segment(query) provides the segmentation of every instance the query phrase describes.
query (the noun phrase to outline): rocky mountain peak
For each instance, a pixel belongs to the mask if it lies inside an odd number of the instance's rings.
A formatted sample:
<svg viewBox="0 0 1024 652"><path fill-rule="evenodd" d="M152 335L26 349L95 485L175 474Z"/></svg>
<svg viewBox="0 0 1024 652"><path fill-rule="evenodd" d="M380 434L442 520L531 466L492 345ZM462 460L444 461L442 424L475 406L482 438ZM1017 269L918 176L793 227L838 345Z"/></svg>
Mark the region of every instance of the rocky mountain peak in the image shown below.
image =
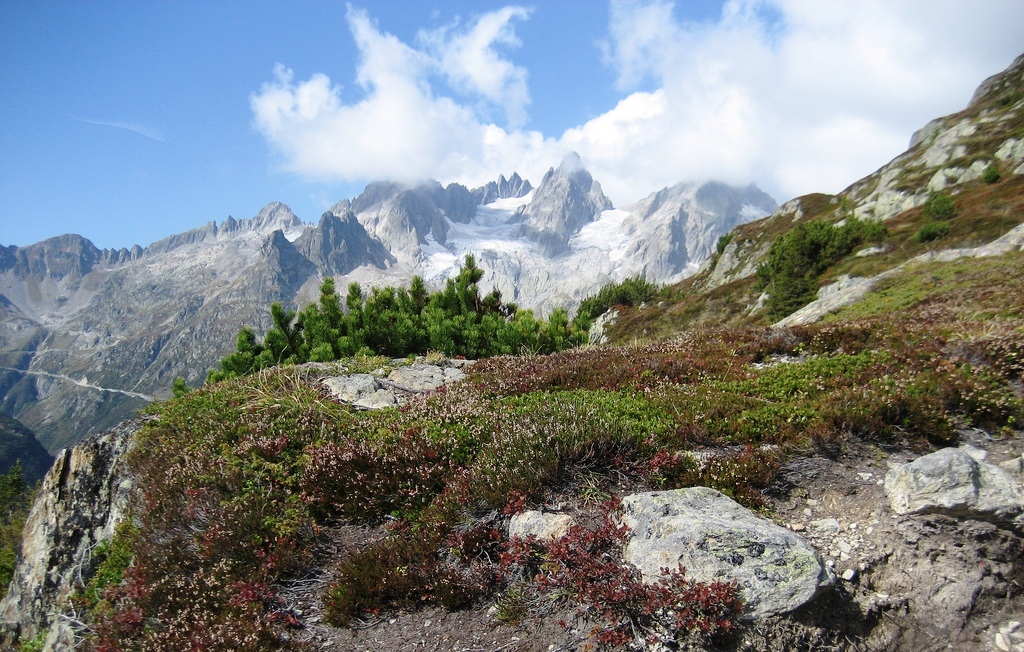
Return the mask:
<svg viewBox="0 0 1024 652"><path fill-rule="evenodd" d="M370 265L383 269L394 263L395 259L380 242L372 238L354 214L349 209L339 215L332 212L325 212L317 226L304 232L295 242L296 250L316 266L321 276L344 275L363 265Z"/></svg>
<svg viewBox="0 0 1024 652"><path fill-rule="evenodd" d="M771 197L752 184L746 187L735 187L716 181L680 183L660 190L630 206L630 225L636 236L626 255L629 260L643 261L640 273L646 278L667 279L671 282L680 280L695 269L695 265L708 258L714 253L718 238L736 226L768 215L776 210L777 204Z"/></svg>
<svg viewBox="0 0 1024 652"><path fill-rule="evenodd" d="M0 247L0 273L11 270L18 278L41 277L59 279L69 276L81 277L90 272L94 266L104 258L104 252L99 249L88 239L76 234L64 234L24 247Z"/></svg>
<svg viewBox="0 0 1024 652"><path fill-rule="evenodd" d="M578 154L570 151L556 169L551 169L546 173L531 202L517 211L516 219L523 224L524 234L538 243L546 256L554 257L568 252L568 240L587 224L596 221L603 211L613 207L611 202L604 194L599 184L585 168Z"/></svg>
<svg viewBox="0 0 1024 652"><path fill-rule="evenodd" d="M565 176L570 176L582 172L587 172L583 164L581 157L574 151L569 151L563 158L556 170L556 173Z"/></svg>
<svg viewBox="0 0 1024 652"><path fill-rule="evenodd" d="M263 208L255 217L250 220L250 226L251 230L268 233L275 230L281 230L287 234L291 231L307 226L292 211L289 206L280 202L272 202Z"/></svg>
<svg viewBox="0 0 1024 652"><path fill-rule="evenodd" d="M445 214L438 205L439 186L427 184L411 187L392 182L375 182L366 186L363 192L350 203L350 209L371 238L377 239L392 254L401 259L417 259L420 255L420 247L431 240L444 244L449 227Z"/></svg>

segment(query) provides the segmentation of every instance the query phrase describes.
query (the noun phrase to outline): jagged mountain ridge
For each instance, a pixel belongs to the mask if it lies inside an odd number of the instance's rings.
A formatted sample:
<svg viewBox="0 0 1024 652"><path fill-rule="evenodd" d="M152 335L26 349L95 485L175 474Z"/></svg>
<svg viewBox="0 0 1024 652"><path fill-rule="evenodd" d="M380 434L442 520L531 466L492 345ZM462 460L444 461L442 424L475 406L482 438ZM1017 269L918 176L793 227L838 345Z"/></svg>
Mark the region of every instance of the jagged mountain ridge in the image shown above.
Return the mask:
<svg viewBox="0 0 1024 652"><path fill-rule="evenodd" d="M166 395L176 375L197 386L208 369L233 348L238 328L250 324L260 333L269 326L268 305L275 300L296 308L314 300L321 279L332 275L341 289L354 280L365 287L406 284L417 273L435 288L456 272L466 253L475 253L485 273L484 285L497 287L506 298L545 314L558 307L572 307L605 284L639 273L664 283L694 270L693 262L709 255L718 236L737 221L769 213L776 205L767 195L720 187L740 198L716 208L699 206L697 193L677 201L704 226L690 230L676 229L666 237L657 226L680 215L616 211L575 153L547 173L538 189L516 174L471 190L461 185L372 183L355 199L339 201L313 225L304 222L282 203L272 202L251 219L226 218L158 241L144 248L101 250L80 235L64 235L25 247L0 247L0 410L24 421L53 452L97 429L115 425L154 397Z"/></svg>

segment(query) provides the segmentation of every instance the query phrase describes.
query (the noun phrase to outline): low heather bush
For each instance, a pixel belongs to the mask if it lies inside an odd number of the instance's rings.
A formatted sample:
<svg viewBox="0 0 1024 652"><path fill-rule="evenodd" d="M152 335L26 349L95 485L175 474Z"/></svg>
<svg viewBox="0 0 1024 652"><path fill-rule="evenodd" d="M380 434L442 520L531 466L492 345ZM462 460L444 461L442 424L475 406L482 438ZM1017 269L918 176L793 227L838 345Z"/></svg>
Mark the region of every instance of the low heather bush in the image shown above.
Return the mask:
<svg viewBox="0 0 1024 652"><path fill-rule="evenodd" d="M661 577L651 584L644 583L637 568L621 561L621 553L629 529L618 524L613 516L619 502L614 499L602 505L600 523L591 529L576 524L563 536L544 545L534 537L510 540L500 558L505 575L531 585L544 594L565 596L592 609L605 623L595 634L599 644L627 645L639 634L651 642L670 643L693 635L706 640L731 629L742 608L734 584L723 582L702 583L686 579L685 568L663 569Z"/></svg>

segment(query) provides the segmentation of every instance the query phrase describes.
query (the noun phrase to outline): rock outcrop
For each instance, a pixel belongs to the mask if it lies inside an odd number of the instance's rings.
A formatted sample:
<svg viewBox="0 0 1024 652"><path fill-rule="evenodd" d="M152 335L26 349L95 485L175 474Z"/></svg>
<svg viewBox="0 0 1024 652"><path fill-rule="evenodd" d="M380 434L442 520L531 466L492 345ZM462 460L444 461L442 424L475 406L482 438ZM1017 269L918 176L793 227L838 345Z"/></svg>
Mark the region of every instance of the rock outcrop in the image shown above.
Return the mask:
<svg viewBox="0 0 1024 652"><path fill-rule="evenodd" d="M891 508L897 515L938 513L956 517L1007 523L1017 520L1024 525L1021 516L1024 512L1024 493L1014 479L1003 468L975 459L961 448L946 448L894 468L886 474L884 487Z"/></svg>
<svg viewBox="0 0 1024 652"><path fill-rule="evenodd" d="M48 630L46 650L72 649L68 644L73 637L69 622L61 615L68 606L68 598L89 575L91 553L97 544L111 539L127 511L132 484L123 462L123 454L129 449L140 426L140 421L128 421L62 452L43 481L24 527L22 543L14 578L6 596L0 604L0 649L9 642L6 637L16 634L26 641Z"/></svg>
<svg viewBox="0 0 1024 652"><path fill-rule="evenodd" d="M797 534L758 517L718 491L703 486L670 491L635 494L623 499L621 522L631 529L623 554L624 560L638 567L646 581L654 581L662 568L685 567L687 576L698 581L736 581L743 601L745 618L755 618L792 611L811 600L834 582L818 552Z"/></svg>
<svg viewBox="0 0 1024 652"><path fill-rule="evenodd" d="M463 380L467 374L462 370L473 362L465 360L452 360L443 366L419 362L409 365L398 366L385 376L384 370L373 373L360 373L326 377L320 382L335 399L362 409L378 409L403 403L411 396L432 392L445 385Z"/></svg>
<svg viewBox="0 0 1024 652"><path fill-rule="evenodd" d="M510 539L520 538L525 539L532 536L542 541L559 538L567 534L576 521L570 515L544 512L537 510L526 510L512 516L509 522L508 531Z"/></svg>
<svg viewBox="0 0 1024 652"><path fill-rule="evenodd" d="M532 201L517 212L516 219L523 223L524 235L537 242L542 252L549 257L556 257L568 252L569 239L587 224L596 221L603 211L613 208L612 203L604 194L600 185L585 168L578 154L570 151L556 169L549 169L536 191Z"/></svg>

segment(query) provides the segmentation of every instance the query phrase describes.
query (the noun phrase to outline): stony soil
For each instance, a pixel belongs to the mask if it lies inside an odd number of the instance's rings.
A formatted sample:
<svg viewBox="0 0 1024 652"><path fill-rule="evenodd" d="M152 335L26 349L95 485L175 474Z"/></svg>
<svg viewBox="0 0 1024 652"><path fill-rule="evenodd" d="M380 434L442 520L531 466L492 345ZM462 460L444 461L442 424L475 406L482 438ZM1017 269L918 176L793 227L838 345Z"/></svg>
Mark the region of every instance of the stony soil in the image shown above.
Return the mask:
<svg viewBox="0 0 1024 652"><path fill-rule="evenodd" d="M766 516L802 534L819 550L838 578L834 588L792 614L740 624L739 630L703 649L763 652L782 650L908 651L912 652L997 650L1024 652L1024 539L1022 533L992 523L939 516L896 516L889 511L881 483L890 465L906 463L922 453L850 445L836 460L814 455L786 464L778 491L772 497ZM421 650L460 652L540 652L597 650L590 633L595 623L574 605L539 600L530 617L515 625L498 622L493 601L465 611L449 612L431 608L381 615L344 629L325 625L319 597L330 578L329 571L321 571L284 589L284 596L303 624L292 636L316 651ZM1010 439L993 439L981 431L963 430L961 441L986 452L986 461L997 464L1024 453L1024 432ZM381 535L381 530L339 527L331 532L321 551L323 566ZM567 511L579 511L574 503ZM635 487L612 487L629 491Z"/></svg>

